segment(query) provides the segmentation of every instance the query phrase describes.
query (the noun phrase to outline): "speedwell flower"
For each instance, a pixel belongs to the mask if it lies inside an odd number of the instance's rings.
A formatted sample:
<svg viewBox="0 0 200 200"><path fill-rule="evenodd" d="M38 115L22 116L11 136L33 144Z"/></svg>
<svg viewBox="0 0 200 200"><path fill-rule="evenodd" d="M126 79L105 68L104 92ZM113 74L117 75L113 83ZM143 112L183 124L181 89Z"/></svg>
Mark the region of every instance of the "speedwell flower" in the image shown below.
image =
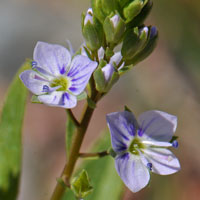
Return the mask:
<svg viewBox="0 0 200 200"><path fill-rule="evenodd" d="M127 111L111 113L107 115L107 122L110 130L111 136L112 148L116 153L115 162L115 166L118 173L121 178L126 185L131 191L136 192L140 190L145 187L148 183L150 179L150 171L162 175L167 175L172 174L180 170L180 165L178 160L171 151L166 148L173 146L176 147L178 146L177 140L170 144L170 141L176 129L177 124L177 120L176 116L171 115L164 112L154 110L152 111L148 111L140 115L137 123L133 114Z"/></svg>
<svg viewBox="0 0 200 200"><path fill-rule="evenodd" d="M97 63L90 60L87 56L79 55L75 56L71 61L71 55L69 51L65 48L59 45L54 44L50 44L43 42L38 42L35 47L33 57L34 61L32 62L33 70L27 70L21 73L20 76L21 79L25 85L33 94L38 95L39 101L50 106L56 106L66 108L72 108L76 106L77 102L77 96L82 93L86 86L93 72L97 66Z"/></svg>

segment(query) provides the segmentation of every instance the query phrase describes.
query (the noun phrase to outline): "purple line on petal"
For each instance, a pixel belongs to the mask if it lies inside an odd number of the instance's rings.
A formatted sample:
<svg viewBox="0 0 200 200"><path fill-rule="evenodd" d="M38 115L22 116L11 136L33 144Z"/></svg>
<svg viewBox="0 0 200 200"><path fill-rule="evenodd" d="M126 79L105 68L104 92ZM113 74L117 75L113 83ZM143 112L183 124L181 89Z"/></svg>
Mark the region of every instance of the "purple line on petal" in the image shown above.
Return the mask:
<svg viewBox="0 0 200 200"><path fill-rule="evenodd" d="M63 66L60 70L60 74L62 75L66 73L66 70L64 64Z"/></svg>
<svg viewBox="0 0 200 200"><path fill-rule="evenodd" d="M70 80L73 82L75 82L89 75L88 74L87 72L86 74L75 79Z"/></svg>
<svg viewBox="0 0 200 200"><path fill-rule="evenodd" d="M120 152L124 151L128 148L124 146L120 146L115 149L119 152Z"/></svg>
<svg viewBox="0 0 200 200"><path fill-rule="evenodd" d="M117 128L113 126L112 129L114 129L117 133L118 134L124 139L128 141L129 141L129 138L127 137L122 133L121 132L121 131L117 129Z"/></svg>
<svg viewBox="0 0 200 200"><path fill-rule="evenodd" d="M125 153L121 155L116 158L116 160L121 159L126 160L124 159L129 159L129 153Z"/></svg>
<svg viewBox="0 0 200 200"><path fill-rule="evenodd" d="M146 127L143 128L143 132L145 132L150 125L158 118L160 117L157 116L153 118L146 126Z"/></svg>
<svg viewBox="0 0 200 200"><path fill-rule="evenodd" d="M144 131L140 128L138 131L138 136L142 137L144 133Z"/></svg>
<svg viewBox="0 0 200 200"><path fill-rule="evenodd" d="M70 87L69 90L72 92L74 92L78 89L74 87Z"/></svg>
<svg viewBox="0 0 200 200"><path fill-rule="evenodd" d="M112 136L113 140L113 146L116 146L116 149L119 151L123 151L127 149L127 145L125 144L121 141L115 136Z"/></svg>
<svg viewBox="0 0 200 200"><path fill-rule="evenodd" d="M70 70L68 76L73 77L81 71L82 71L86 70L84 69L87 68L90 63L89 63L83 67L80 67L80 64L76 66L76 68L71 71Z"/></svg>

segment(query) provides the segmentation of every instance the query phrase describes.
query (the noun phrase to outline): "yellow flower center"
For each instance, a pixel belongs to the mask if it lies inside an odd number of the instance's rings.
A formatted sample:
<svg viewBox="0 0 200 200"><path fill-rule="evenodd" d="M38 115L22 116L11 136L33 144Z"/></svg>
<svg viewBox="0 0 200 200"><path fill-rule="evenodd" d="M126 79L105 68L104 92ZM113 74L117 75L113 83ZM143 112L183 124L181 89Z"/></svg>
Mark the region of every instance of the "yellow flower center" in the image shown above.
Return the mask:
<svg viewBox="0 0 200 200"><path fill-rule="evenodd" d="M50 85L52 88L55 87L60 86L60 88L55 91L67 91L67 90L69 86L69 80L65 77L62 76L54 79L53 80Z"/></svg>
<svg viewBox="0 0 200 200"><path fill-rule="evenodd" d="M139 151L137 150L141 150L145 148L145 145L141 142L139 138L135 137L133 141L131 143L129 147L129 152L135 155L139 155Z"/></svg>

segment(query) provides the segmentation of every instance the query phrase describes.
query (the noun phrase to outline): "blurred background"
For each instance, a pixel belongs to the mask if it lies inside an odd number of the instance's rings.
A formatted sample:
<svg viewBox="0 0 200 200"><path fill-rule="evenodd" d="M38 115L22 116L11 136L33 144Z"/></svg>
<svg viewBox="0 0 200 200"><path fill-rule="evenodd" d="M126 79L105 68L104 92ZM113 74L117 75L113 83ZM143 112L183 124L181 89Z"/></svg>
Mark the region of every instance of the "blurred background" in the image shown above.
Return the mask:
<svg viewBox="0 0 200 200"><path fill-rule="evenodd" d="M138 193L133 194L126 188L122 200L166 200L199 200L200 194L200 97L200 1L190 0L154 0L154 7L145 24L157 26L160 33L160 37L157 48L151 56L122 77L112 90L98 105L82 147L82 151L87 151L88 144L95 140L101 131L106 128L105 114L111 112L122 110L124 105L128 105L137 115L147 110L158 109L178 116L178 126L176 134L179 138L180 147L174 151L181 163L182 170L174 175L164 177L153 175L150 186ZM82 11L86 11L90 4L90 0L0 0L0 107L2 106L5 93L15 73L26 58L32 58L33 49L37 41L43 41L65 45L68 38L76 50L82 42L80 21ZM23 170L21 182L22 186L20 190L19 200L48 200L56 183L55 177L59 177L65 162L65 146L64 142L65 126L65 110L32 104L28 101L24 125L23 142L24 146L23 161ZM77 115L83 104L79 103L79 107L74 110Z"/></svg>

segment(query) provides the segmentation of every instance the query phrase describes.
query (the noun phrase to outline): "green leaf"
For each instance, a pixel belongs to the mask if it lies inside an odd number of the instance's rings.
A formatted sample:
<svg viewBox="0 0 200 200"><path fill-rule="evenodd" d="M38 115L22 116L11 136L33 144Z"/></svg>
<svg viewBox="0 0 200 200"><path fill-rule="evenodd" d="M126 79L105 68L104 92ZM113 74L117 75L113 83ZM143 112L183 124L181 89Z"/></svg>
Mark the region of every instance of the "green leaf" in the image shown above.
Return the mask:
<svg viewBox="0 0 200 200"><path fill-rule="evenodd" d="M71 146L73 135L74 132L76 128L74 124L69 115L68 116L68 117L66 125L66 135L65 140L66 138L66 142L65 145L66 143L66 147L67 157L68 157Z"/></svg>
<svg viewBox="0 0 200 200"><path fill-rule="evenodd" d="M82 170L82 171L79 175L78 177L74 178L71 184L71 187L74 193L77 198L84 198L90 194L93 190L93 188L90 184L89 178L87 172L84 170Z"/></svg>
<svg viewBox="0 0 200 200"><path fill-rule="evenodd" d="M117 200L121 200L123 191L123 184L115 169L114 160L112 157L108 156L95 160L87 160L82 163L81 168L87 170L89 176L93 187L94 189L91 195L83 199L86 200ZM98 152L106 150L110 148L110 136L108 132L105 134L103 134L103 136L94 146L96 147L91 150L94 152ZM67 191L63 197L62 200L76 200L74 199L72 191L68 190Z"/></svg>
<svg viewBox="0 0 200 200"><path fill-rule="evenodd" d="M16 199L18 191L19 180L21 169L21 158L22 144L21 137L23 120L26 101L27 95L27 90L19 78L19 74L26 69L30 68L30 61L26 61L22 66L16 75L9 89L2 109L0 125L0 199L5 200L12 200Z"/></svg>

